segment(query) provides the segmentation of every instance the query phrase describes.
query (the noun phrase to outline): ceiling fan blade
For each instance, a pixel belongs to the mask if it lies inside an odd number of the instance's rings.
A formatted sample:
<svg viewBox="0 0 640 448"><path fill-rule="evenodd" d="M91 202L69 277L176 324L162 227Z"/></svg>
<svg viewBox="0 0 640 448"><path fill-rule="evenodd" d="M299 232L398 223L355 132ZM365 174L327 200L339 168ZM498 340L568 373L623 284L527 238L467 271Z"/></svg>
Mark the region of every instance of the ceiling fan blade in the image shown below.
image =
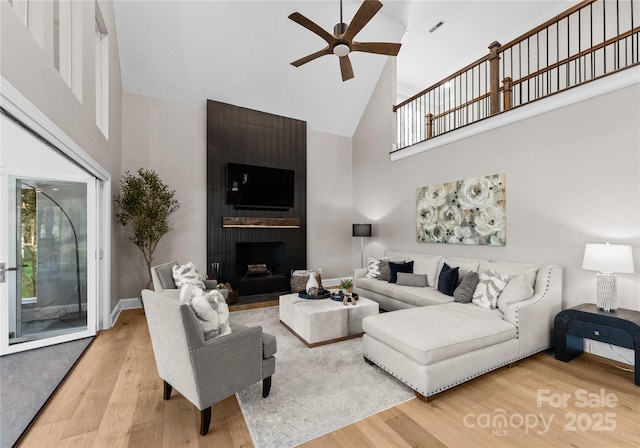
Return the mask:
<svg viewBox="0 0 640 448"><path fill-rule="evenodd" d="M332 54L332 49L328 46L323 49L317 52L311 54L305 57L299 59L291 63L292 66L298 67L311 61L325 55Z"/></svg>
<svg viewBox="0 0 640 448"><path fill-rule="evenodd" d="M361 43L357 42L353 42L352 51L358 51L362 52L393 56L397 56L398 53L401 47L400 43L372 42Z"/></svg>
<svg viewBox="0 0 640 448"><path fill-rule="evenodd" d="M318 25L298 12L294 12L287 17L297 23L316 34L324 40L330 45L336 44L337 40L333 35L326 31Z"/></svg>
<svg viewBox="0 0 640 448"><path fill-rule="evenodd" d="M381 2L377 0L365 0L354 16L343 36L343 40L351 41L355 36L373 17L383 6Z"/></svg>
<svg viewBox="0 0 640 448"><path fill-rule="evenodd" d="M350 79L354 78L354 75L352 67L350 60L348 56L344 56L339 58L340 63L340 67L343 81L346 81Z"/></svg>

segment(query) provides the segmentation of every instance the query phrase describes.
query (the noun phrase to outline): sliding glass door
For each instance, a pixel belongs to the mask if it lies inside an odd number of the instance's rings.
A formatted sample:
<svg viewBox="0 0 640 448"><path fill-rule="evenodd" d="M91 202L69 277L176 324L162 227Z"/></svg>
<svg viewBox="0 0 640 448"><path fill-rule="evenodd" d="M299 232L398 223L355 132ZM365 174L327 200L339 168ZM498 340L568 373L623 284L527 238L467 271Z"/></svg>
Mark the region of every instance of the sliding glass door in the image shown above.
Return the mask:
<svg viewBox="0 0 640 448"><path fill-rule="evenodd" d="M0 305L1 309L0 336L0 355L94 335L96 331L96 299L97 295L96 274L96 179L47 146L3 118L0 175L1 190L0 199Z"/></svg>

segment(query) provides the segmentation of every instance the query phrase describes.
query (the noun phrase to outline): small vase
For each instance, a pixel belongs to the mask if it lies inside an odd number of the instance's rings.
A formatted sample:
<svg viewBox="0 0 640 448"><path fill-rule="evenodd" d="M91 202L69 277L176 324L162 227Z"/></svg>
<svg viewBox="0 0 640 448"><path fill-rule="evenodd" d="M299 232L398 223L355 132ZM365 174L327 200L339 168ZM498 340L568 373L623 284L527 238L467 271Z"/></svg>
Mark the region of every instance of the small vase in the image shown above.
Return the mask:
<svg viewBox="0 0 640 448"><path fill-rule="evenodd" d="M306 287L306 291L309 296L317 296L319 290L319 286L318 282L316 278L315 272L310 272L308 281L307 282Z"/></svg>

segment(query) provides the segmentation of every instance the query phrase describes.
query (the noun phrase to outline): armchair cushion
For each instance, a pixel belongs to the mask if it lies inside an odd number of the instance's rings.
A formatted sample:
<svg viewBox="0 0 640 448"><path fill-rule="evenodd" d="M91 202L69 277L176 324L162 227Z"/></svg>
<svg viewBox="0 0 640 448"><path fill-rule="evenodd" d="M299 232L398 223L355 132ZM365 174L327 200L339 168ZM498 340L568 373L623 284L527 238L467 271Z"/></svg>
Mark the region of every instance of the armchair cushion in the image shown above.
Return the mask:
<svg viewBox="0 0 640 448"><path fill-rule="evenodd" d="M160 292L166 289L177 289L173 277L173 273L172 269L174 266L178 266L178 262L170 262L164 264L152 267L152 275L154 283L154 288L156 292Z"/></svg>
<svg viewBox="0 0 640 448"><path fill-rule="evenodd" d="M277 342L276 337L272 335L267 333L263 333L263 359L267 359L275 355L277 351Z"/></svg>

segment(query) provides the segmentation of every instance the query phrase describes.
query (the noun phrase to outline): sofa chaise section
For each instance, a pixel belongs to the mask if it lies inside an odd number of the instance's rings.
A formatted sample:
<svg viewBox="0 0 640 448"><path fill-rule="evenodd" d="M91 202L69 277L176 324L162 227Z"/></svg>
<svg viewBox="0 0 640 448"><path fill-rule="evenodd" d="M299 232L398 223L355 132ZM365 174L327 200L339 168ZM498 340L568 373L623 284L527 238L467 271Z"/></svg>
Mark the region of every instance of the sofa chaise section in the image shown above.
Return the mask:
<svg viewBox="0 0 640 448"><path fill-rule="evenodd" d="M488 310L471 303L452 302L428 306L412 307L407 301L407 308L364 318L363 354L368 363L377 365L408 385L420 395L428 397L488 372L544 350L552 346L553 318L561 309L562 277L562 268L555 266L539 266L536 271L533 296L525 300L510 304L502 311L498 309ZM517 265L524 269L528 265Z"/></svg>

